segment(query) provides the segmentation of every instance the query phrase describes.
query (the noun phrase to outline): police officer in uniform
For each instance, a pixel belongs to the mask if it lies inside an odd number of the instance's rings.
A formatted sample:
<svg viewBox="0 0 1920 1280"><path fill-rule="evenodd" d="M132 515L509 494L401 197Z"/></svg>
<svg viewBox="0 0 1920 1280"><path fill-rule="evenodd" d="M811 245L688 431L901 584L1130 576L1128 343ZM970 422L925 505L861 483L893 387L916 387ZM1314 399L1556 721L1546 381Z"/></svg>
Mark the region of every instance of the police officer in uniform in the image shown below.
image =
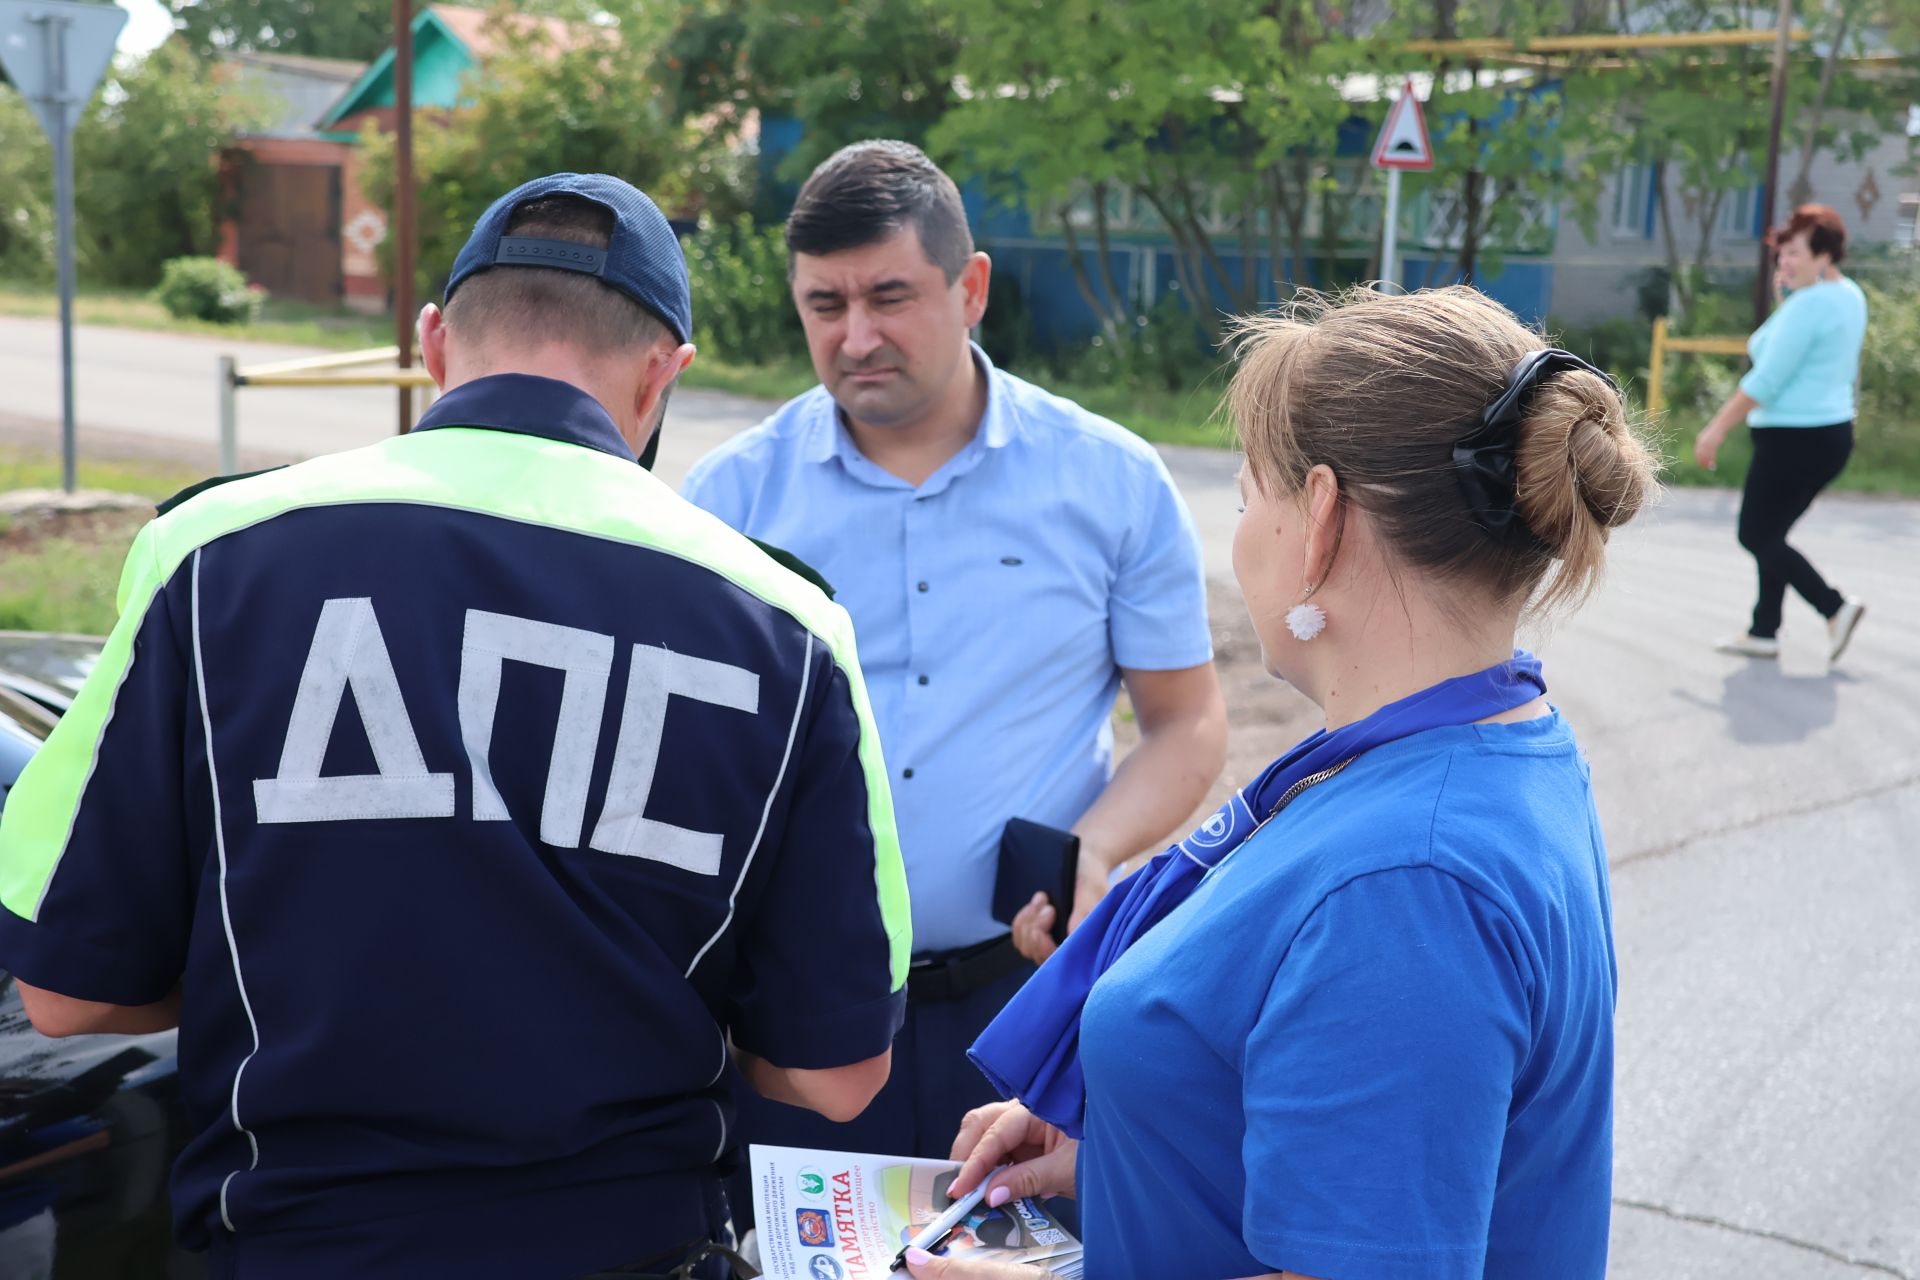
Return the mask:
<svg viewBox="0 0 1920 1280"><path fill-rule="evenodd" d="M847 615L821 591L636 466L693 351L685 263L666 221L647 197L613 177L561 173L520 187L487 210L452 269L446 305L421 314L422 355L444 393L409 436L211 488L166 511L135 540L120 584L120 619L78 701L9 797L0 837L0 965L15 974L34 1024L50 1035L180 1029L181 1090L197 1129L172 1176L177 1236L209 1252L213 1275L276 1280L571 1277L618 1266L663 1273L727 1229L717 1161L732 1145L728 1062L767 1097L842 1121L859 1113L887 1078L911 943L893 810Z"/></svg>

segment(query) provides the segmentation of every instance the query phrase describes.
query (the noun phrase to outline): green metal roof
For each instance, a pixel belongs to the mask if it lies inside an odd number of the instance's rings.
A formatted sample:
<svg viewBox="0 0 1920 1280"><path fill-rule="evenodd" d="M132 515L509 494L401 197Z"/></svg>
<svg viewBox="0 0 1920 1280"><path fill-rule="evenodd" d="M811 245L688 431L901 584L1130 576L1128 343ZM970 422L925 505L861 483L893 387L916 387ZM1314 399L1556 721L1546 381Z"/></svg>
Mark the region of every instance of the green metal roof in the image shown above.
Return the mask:
<svg viewBox="0 0 1920 1280"><path fill-rule="evenodd" d="M413 106L449 108L461 102L467 74L478 64L471 49L432 7L423 8L413 21L414 63ZM397 51L390 45L326 113L317 126L324 131L352 115L375 108L395 105L393 67Z"/></svg>

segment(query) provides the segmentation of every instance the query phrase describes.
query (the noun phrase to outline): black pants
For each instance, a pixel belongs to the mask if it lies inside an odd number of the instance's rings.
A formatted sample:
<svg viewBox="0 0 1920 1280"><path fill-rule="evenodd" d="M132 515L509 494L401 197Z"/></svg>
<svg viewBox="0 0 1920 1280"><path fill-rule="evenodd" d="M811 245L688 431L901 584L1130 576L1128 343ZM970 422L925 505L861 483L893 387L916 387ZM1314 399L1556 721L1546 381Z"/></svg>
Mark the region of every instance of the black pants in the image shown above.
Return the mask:
<svg viewBox="0 0 1920 1280"><path fill-rule="evenodd" d="M1820 492L1842 473L1853 447L1853 423L1849 422L1823 427L1763 427L1751 429L1754 456L1746 479L1738 525L1738 540L1758 564L1759 591L1749 630L1756 637L1775 637L1780 626L1786 588L1790 586L1825 617L1832 618L1845 601L1804 556L1787 543L1787 534Z"/></svg>

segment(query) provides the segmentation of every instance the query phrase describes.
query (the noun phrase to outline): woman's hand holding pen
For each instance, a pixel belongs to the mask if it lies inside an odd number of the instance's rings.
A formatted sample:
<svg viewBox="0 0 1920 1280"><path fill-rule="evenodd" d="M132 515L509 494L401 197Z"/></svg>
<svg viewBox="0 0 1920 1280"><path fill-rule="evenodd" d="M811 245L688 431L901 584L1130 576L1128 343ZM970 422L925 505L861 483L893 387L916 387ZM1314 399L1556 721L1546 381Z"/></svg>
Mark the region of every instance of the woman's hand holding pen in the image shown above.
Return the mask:
<svg viewBox="0 0 1920 1280"><path fill-rule="evenodd" d="M964 1161L949 1190L949 1196L962 1196L1000 1165L1010 1166L996 1177L986 1201L995 1208L1012 1199L1074 1195L1077 1143L1057 1128L1037 1118L1018 1102L1001 1102L967 1113L949 1158Z"/></svg>
<svg viewBox="0 0 1920 1280"><path fill-rule="evenodd" d="M988 1205L996 1208L1016 1198L1038 1198L1074 1194L1077 1143L1056 1128L1035 1117L1018 1103L1002 1102L972 1111L965 1118L949 1158L965 1161L947 1193L954 1198L962 1197L999 1165L1010 1165L994 1179L987 1197ZM906 1270L916 1280L1032 1280L1046 1273L1034 1267L960 1256L934 1256L918 1250L906 1251Z"/></svg>

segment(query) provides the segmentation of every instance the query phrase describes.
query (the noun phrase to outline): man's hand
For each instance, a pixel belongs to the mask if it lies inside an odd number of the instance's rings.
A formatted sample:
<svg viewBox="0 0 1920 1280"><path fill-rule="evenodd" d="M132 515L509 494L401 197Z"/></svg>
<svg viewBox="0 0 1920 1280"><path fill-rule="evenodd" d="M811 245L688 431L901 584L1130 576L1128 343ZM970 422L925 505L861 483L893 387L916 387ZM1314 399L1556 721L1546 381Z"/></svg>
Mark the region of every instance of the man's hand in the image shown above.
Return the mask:
<svg viewBox="0 0 1920 1280"><path fill-rule="evenodd" d="M1012 941L1020 954L1037 965L1049 958L1058 947L1050 934L1057 914L1045 892L1037 892L1034 896L1016 915L1011 924Z"/></svg>
<svg viewBox="0 0 1920 1280"><path fill-rule="evenodd" d="M1077 876L1068 931L1074 931L1098 905L1108 891L1112 870L1134 852L1130 850L1112 851L1089 849L1083 839L1081 857L1077 865Z"/></svg>

